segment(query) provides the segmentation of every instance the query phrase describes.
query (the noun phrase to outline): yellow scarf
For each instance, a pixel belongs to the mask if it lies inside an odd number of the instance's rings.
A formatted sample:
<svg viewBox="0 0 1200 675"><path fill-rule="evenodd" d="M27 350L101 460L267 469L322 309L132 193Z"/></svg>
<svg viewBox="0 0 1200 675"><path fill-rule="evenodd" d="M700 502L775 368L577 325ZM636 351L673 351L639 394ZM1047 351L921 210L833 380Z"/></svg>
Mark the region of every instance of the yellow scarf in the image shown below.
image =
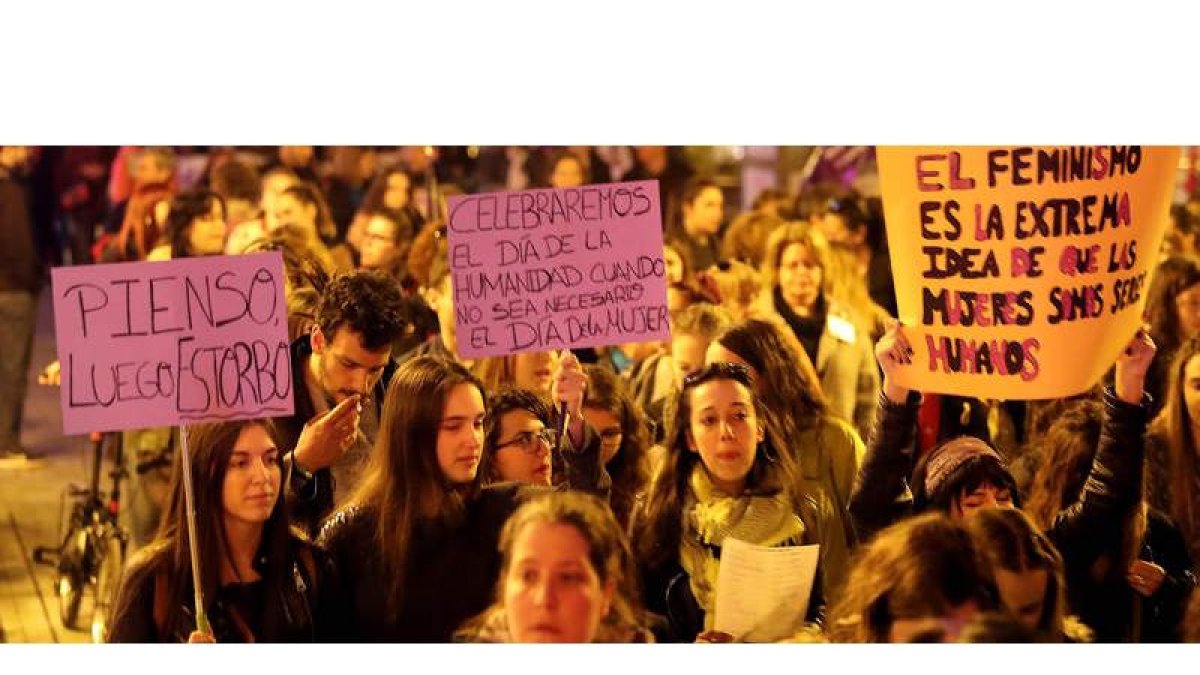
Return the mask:
<svg viewBox="0 0 1200 675"><path fill-rule="evenodd" d="M681 541L680 562L690 578L691 589L700 606L705 612L705 630L712 630L719 563L716 556L726 536L761 546L784 546L802 544L805 528L785 490L769 496L729 496L714 486L702 464L697 464L692 473L682 515L683 536Z"/></svg>

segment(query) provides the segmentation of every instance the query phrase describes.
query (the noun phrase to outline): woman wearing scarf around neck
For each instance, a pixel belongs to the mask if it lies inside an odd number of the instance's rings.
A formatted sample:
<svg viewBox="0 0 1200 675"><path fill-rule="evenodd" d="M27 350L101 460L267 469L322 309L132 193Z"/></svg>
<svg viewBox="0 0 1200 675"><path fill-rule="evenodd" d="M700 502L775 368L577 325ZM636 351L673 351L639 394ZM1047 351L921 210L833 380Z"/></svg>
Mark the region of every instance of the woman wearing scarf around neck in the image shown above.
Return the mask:
<svg viewBox="0 0 1200 675"><path fill-rule="evenodd" d="M777 451L779 436L754 393L752 378L745 366L716 362L686 377L667 434L667 457L654 482L634 531L635 554L641 566L647 609L667 617L668 629L660 638L665 641L693 641L704 632L712 631L721 548L727 537L762 546L790 546L819 543L828 525L805 490L792 455ZM811 619L822 604L818 571L808 614Z"/></svg>
<svg viewBox="0 0 1200 675"><path fill-rule="evenodd" d="M832 411L853 424L861 437L869 437L880 379L871 352L871 338L861 330L863 322L842 300L845 291L835 282L829 245L819 231L804 223L792 223L773 232L768 240L763 267L766 290L753 310L762 318L781 317L787 324L816 368L822 390Z"/></svg>

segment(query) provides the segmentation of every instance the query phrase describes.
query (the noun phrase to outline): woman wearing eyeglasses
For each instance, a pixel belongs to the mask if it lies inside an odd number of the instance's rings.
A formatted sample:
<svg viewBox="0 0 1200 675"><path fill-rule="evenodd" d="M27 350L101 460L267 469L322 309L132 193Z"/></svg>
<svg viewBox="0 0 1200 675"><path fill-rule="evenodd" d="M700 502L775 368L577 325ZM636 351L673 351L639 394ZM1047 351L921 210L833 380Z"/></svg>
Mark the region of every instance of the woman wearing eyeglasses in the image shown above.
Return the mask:
<svg viewBox="0 0 1200 675"><path fill-rule="evenodd" d="M667 456L650 489L645 508L635 525L633 543L642 572L647 610L666 616L670 629L660 637L665 641L693 641L705 631L713 631L721 548L729 538L757 545L776 547L822 543L824 534L832 525L810 499L791 453L779 451L781 436L755 394L750 373L744 366L716 362L686 377L667 430ZM823 601L820 581L820 560L807 615L814 617Z"/></svg>
<svg viewBox="0 0 1200 675"><path fill-rule="evenodd" d="M485 424L484 450L479 471L485 484L512 482L538 486L582 490L607 498L611 482L600 464L602 441L600 435L586 423L577 406L568 406L568 433L560 438L559 413L553 410L548 401L536 393L525 389L507 388L492 396Z"/></svg>
<svg viewBox="0 0 1200 675"><path fill-rule="evenodd" d="M568 352L562 358L556 357L555 373L548 387L551 398L547 399L541 391L509 386L493 390L489 413L485 421L484 451L479 470L485 483L514 482L536 485L585 490L607 499L610 482L600 463L601 438L587 423L581 411L588 386L588 378L575 356ZM551 400L558 403L552 408Z"/></svg>
<svg viewBox="0 0 1200 675"><path fill-rule="evenodd" d="M513 481L534 485L551 486L553 482L552 455L558 440L558 431L553 427L554 415L547 400L531 391L524 389L505 389L492 398L489 413L485 421L484 451L479 470L487 484Z"/></svg>

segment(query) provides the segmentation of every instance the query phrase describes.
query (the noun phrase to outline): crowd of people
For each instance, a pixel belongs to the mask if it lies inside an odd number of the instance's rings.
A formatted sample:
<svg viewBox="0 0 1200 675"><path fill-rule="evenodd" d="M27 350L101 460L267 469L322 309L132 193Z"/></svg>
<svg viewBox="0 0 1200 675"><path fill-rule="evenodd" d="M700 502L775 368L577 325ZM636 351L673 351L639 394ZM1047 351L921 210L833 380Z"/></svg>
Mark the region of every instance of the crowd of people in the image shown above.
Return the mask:
<svg viewBox="0 0 1200 675"><path fill-rule="evenodd" d="M914 355L897 314L881 201L836 181L811 180L795 194L771 188L737 214L720 183L691 171L674 148L512 148L471 158L448 150L284 147L276 149L65 148L50 152L4 147L0 157L0 451L8 462L29 459L18 439L37 301L47 266L282 251L285 263L295 411L290 417L187 426L198 518L195 543L188 540L177 428L123 432L131 462L156 468L134 475L129 522L133 546L106 639L116 642L728 642L715 620L721 553L727 539L768 547L820 545L809 603L787 640L799 642L1200 642L1200 264L1196 255L1200 203L1177 206L1147 297L1146 322L1093 390L1068 399L1038 402L983 400L907 390L895 375ZM490 188L562 187L635 178L660 181L671 341L472 359L459 357L446 233L446 196ZM190 549L195 544L209 632L197 631ZM48 365L42 379L53 384L58 366Z"/></svg>

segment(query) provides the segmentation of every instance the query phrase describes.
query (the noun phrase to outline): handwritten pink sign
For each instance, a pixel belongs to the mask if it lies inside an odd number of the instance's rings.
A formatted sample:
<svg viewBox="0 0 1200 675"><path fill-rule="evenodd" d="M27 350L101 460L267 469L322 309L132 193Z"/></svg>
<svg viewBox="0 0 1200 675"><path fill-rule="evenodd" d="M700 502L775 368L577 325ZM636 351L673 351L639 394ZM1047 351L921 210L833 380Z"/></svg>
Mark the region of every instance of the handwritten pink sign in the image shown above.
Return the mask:
<svg viewBox="0 0 1200 675"><path fill-rule="evenodd" d="M449 199L448 233L459 357L467 358L669 339L662 229L657 180L462 196Z"/></svg>
<svg viewBox="0 0 1200 675"><path fill-rule="evenodd" d="M52 274L57 345L61 368L61 401L65 434L178 425L195 422L291 415L294 410L282 258L278 251L261 254L54 268Z"/></svg>

